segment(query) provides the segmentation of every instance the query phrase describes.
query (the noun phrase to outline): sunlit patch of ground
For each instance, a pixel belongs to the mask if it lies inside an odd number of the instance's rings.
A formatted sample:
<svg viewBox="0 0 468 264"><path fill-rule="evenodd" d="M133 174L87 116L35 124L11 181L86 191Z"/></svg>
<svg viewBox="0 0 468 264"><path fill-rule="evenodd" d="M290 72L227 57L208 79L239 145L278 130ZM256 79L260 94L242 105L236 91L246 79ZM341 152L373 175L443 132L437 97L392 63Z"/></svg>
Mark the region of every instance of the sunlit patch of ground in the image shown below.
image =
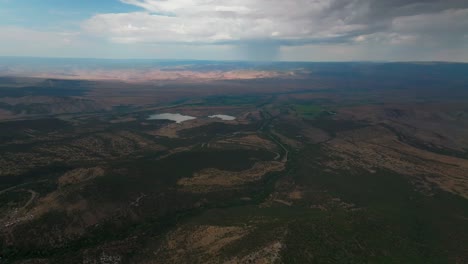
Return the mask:
<svg viewBox="0 0 468 264"><path fill-rule="evenodd" d="M245 236L250 232L249 227L229 226L222 226L204 225L202 226L186 227L181 227L167 235L163 244L157 251L153 252L153 258L141 263L222 263L222 258L221 253L222 249Z"/></svg>
<svg viewBox="0 0 468 264"><path fill-rule="evenodd" d="M336 169L349 169L355 167L364 168L371 172L376 168L386 168L401 174L415 176L416 181L421 182L421 186L431 187L426 182L434 183L441 189L460 195L468 199L468 179L464 176L468 174L468 160L439 154L410 146L399 141L397 137L390 131L382 127L371 127L357 130L341 134L335 139L326 144L327 149L334 159L327 162L326 165Z"/></svg>
<svg viewBox="0 0 468 264"><path fill-rule="evenodd" d="M211 168L203 170L194 174L192 178L183 178L178 181L178 184L184 188L182 189L196 192L205 192L215 190L226 187L234 187L260 180L266 173L281 171L284 169L284 163L273 161L267 162L258 162L250 169L238 172L226 171Z"/></svg>
<svg viewBox="0 0 468 264"><path fill-rule="evenodd" d="M66 173L59 177L58 182L59 187L63 187L63 186L75 184L90 180L100 176L104 176L105 170L101 167L94 167L92 168L80 168L72 170Z"/></svg>
<svg viewBox="0 0 468 264"><path fill-rule="evenodd" d="M187 129L198 127L209 124L212 121L205 119L192 119L194 120L190 120L180 123L172 123L159 129L153 131L149 131L148 134L152 135L165 137L172 138L177 138L179 137L178 132Z"/></svg>
<svg viewBox="0 0 468 264"><path fill-rule="evenodd" d="M130 69L126 70L112 70L104 69L84 70L74 69L76 70L71 70L65 74L58 72L53 73L49 72L45 73L38 72L32 73L28 73L29 76L40 78L79 79L94 80L104 80L123 81L131 83L142 83L152 81L200 81L223 80L246 80L289 76L289 73L284 73L272 71L247 70L211 71L174 70L162 70L158 69L144 70L134 70Z"/></svg>
<svg viewBox="0 0 468 264"><path fill-rule="evenodd" d="M284 246L280 241L276 241L254 252L242 257L236 257L224 263L227 264L238 264L247 263L264 264L277 263L281 263L281 257L280 252Z"/></svg>
<svg viewBox="0 0 468 264"><path fill-rule="evenodd" d="M255 134L250 134L248 135L239 137L235 137L219 140L213 143L214 144L232 144L237 146L240 147L252 148L257 149L265 149L274 151L277 150L277 146L272 141L262 138Z"/></svg>

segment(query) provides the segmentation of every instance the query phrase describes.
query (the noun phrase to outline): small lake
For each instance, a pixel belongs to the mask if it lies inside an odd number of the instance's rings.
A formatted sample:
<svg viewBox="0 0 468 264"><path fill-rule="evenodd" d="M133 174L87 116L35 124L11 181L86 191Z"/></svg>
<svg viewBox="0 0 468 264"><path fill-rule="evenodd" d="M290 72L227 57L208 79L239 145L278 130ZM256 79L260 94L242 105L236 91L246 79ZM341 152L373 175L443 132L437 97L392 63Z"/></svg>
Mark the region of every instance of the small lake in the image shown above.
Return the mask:
<svg viewBox="0 0 468 264"><path fill-rule="evenodd" d="M219 115L212 115L208 117L211 118L217 118L227 121L231 121L236 119L235 117L227 115L217 114Z"/></svg>
<svg viewBox="0 0 468 264"><path fill-rule="evenodd" d="M196 117L188 116L179 114L179 113L174 114L172 113L164 113L162 114L155 114L151 115L146 119L149 120L169 120L174 121L177 123L181 123L185 121L196 119Z"/></svg>

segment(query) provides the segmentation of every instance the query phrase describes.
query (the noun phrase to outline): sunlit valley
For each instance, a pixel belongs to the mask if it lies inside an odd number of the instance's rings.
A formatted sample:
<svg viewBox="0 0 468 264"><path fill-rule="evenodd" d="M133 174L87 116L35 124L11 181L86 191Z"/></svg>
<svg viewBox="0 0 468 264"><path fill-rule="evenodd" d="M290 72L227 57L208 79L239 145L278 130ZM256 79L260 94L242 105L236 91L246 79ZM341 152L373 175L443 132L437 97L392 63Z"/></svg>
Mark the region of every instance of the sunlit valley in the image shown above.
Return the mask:
<svg viewBox="0 0 468 264"><path fill-rule="evenodd" d="M245 71L274 71L276 76L247 80L240 78L195 81L173 80L128 82L115 80L72 80L31 77L1 77L0 101L2 114L0 151L1 201L0 213L2 260L17 263L242 263L372 262L455 263L466 259L468 191L468 114L467 65L442 63L425 64L405 63L277 63L240 65L226 62L221 64L223 69L246 67ZM195 62L183 68L195 72L218 67L215 62ZM158 67L165 68L163 61Z"/></svg>

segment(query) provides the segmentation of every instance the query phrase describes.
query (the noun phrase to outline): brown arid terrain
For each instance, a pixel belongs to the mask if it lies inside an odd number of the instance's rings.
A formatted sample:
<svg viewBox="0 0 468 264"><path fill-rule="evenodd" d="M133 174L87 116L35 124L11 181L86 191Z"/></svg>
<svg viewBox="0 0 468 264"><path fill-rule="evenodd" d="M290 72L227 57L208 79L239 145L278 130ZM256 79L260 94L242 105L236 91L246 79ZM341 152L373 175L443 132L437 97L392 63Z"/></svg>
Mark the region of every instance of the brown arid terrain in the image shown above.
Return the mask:
<svg viewBox="0 0 468 264"><path fill-rule="evenodd" d="M356 167L360 167L373 173L373 168L385 168L403 174L409 175L414 177L415 184L422 188L428 188L429 193L432 188L431 185L435 184L440 188L464 197L468 198L468 180L465 176L468 172L468 160L450 156L443 155L420 149L414 147L403 143L399 141L397 136L387 129L382 127L360 129L339 135L338 138L331 141L326 144L327 151L333 155L333 160L326 164L336 169L348 169Z"/></svg>
<svg viewBox="0 0 468 264"><path fill-rule="evenodd" d="M182 83L186 82L189 83L203 82L217 80L248 80L269 78L284 77L291 75L291 73L269 71L251 70L232 70L222 71L218 70L196 71L185 69L183 66L179 68L140 70L124 69L126 70L110 70L106 69L90 70L84 70L78 69L65 72L44 72L30 71L19 69L12 69L9 74L17 76L21 76L46 79L81 80L106 81L122 81L128 83L144 83L158 81L176 81Z"/></svg>
<svg viewBox="0 0 468 264"><path fill-rule="evenodd" d="M237 172L225 171L210 168L197 172L190 178L183 178L178 181L178 184L184 187L188 190L196 192L209 192L211 188L220 189L224 189L260 180L265 175L271 172L282 171L284 168L284 164L276 161L272 161L268 162L257 162L250 168L246 170Z"/></svg>
<svg viewBox="0 0 468 264"><path fill-rule="evenodd" d="M206 263L218 263L222 261L220 252L225 247L249 233L249 228L247 227L225 226L199 226L189 228L187 227L176 230L172 233L167 235L165 244L163 246L160 250L153 253L157 258L159 254L166 255L169 262L177 263L182 262L187 262L194 258L197 255L201 255L199 261L203 261ZM159 263L157 259L154 261L150 261L147 263Z"/></svg>
<svg viewBox="0 0 468 264"><path fill-rule="evenodd" d="M227 64L220 70L208 63L192 66L126 71L120 69L74 70L65 78L62 72L50 72L0 78L0 263L340 263L467 263L468 225L468 77L459 73L468 70L465 64L422 64L365 63L309 64L305 63L246 65ZM166 119L149 118L159 114L166 114Z"/></svg>

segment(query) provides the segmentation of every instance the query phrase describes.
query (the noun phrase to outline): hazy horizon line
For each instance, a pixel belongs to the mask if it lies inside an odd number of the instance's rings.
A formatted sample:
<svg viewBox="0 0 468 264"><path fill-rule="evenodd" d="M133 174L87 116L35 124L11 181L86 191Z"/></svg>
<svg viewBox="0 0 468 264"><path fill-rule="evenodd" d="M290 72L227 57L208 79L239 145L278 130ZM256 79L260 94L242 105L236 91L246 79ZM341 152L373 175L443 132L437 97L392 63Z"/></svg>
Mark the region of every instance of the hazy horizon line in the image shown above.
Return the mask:
<svg viewBox="0 0 468 264"><path fill-rule="evenodd" d="M319 60L315 61L285 60L273 60L269 61L263 60L239 60L227 59L223 60L215 59L191 59L189 58L185 59L163 58L110 58L88 57L53 57L31 56L8 56L0 55L0 59L2 58L17 59L39 59L62 60L94 60L117 61L184 61L207 62L233 62L256 63L444 63L463 64L467 64L468 61L455 61L433 60L365 60Z"/></svg>

